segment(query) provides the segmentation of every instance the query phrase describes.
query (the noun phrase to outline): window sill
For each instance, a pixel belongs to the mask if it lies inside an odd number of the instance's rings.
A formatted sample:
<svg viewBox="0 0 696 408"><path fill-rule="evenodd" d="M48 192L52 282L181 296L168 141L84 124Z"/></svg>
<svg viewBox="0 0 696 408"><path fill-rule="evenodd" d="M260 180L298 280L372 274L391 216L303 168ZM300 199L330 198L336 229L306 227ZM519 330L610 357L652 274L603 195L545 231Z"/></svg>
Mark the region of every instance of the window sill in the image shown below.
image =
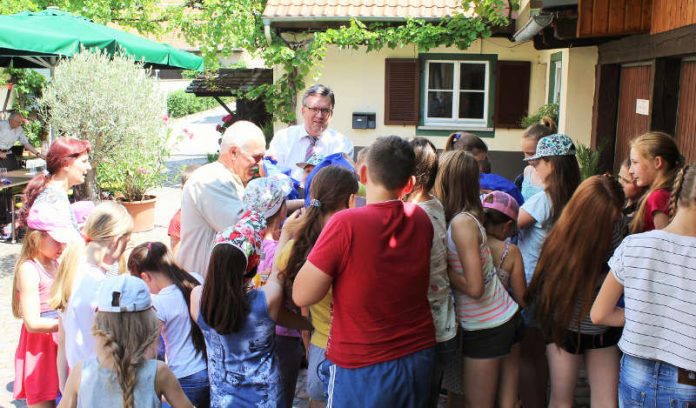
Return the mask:
<svg viewBox="0 0 696 408"><path fill-rule="evenodd" d="M427 130L446 131L452 131L450 132L459 131L485 132L493 132L495 129L491 127L477 126L470 126L464 125L453 124L449 125L418 125L416 129L421 130L429 131Z"/></svg>

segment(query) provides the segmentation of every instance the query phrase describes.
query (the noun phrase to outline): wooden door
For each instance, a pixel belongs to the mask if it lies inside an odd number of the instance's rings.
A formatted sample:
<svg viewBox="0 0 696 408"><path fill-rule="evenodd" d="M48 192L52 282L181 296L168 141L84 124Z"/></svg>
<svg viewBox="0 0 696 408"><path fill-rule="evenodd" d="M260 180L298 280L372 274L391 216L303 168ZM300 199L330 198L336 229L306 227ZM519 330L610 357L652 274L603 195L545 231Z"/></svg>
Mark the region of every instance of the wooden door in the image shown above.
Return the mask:
<svg viewBox="0 0 696 408"><path fill-rule="evenodd" d="M644 65L621 66L619 92L619 99L616 140L614 155L614 166L617 171L622 162L628 158L630 140L649 130L650 126L650 112L652 108L650 99L651 89L652 65ZM648 112L641 110L645 107L644 100L648 100Z"/></svg>
<svg viewBox="0 0 696 408"><path fill-rule="evenodd" d="M681 67L677 121L675 136L681 153L686 159L687 163L696 162L696 61L684 61Z"/></svg>

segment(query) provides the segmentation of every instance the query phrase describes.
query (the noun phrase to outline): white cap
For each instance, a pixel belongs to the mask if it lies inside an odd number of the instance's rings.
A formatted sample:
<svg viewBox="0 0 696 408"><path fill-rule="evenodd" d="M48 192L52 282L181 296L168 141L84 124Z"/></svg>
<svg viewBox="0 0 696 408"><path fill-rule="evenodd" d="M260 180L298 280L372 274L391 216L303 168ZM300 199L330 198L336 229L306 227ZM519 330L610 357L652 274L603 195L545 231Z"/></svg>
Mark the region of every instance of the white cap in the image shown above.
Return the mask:
<svg viewBox="0 0 696 408"><path fill-rule="evenodd" d="M144 311L152 307L151 298L147 285L141 279L128 275L118 275L120 276L110 277L104 280L99 291L98 300L98 311L115 313Z"/></svg>

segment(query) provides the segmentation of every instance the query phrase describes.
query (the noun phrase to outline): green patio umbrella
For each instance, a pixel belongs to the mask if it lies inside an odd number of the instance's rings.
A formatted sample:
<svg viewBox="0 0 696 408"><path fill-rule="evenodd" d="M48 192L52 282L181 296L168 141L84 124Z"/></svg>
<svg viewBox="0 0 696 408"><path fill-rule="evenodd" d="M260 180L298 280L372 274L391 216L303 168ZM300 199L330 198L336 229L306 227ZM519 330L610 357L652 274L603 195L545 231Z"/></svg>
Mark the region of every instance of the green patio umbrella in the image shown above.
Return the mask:
<svg viewBox="0 0 696 408"><path fill-rule="evenodd" d="M17 14L0 16L0 66L53 68L61 57L69 57L80 52L81 48L105 50L110 53L122 52L133 57L137 60L157 68L178 68L203 71L203 59L197 55L120 30L95 23L88 19L52 8L38 12L22 12Z"/></svg>

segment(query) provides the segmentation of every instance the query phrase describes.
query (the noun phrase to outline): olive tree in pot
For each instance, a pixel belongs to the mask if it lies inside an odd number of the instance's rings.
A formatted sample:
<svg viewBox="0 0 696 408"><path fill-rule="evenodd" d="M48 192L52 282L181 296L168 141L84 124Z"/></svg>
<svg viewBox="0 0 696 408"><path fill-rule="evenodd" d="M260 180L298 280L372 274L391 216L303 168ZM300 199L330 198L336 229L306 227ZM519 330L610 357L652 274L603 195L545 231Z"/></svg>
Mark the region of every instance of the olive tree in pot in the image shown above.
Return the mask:
<svg viewBox="0 0 696 408"><path fill-rule="evenodd" d="M94 200L109 196L126 203L149 201L154 212L154 200L148 196L148 190L160 186L165 177L164 161L168 155L169 135L167 124L165 100L158 88L157 81L146 68L130 57L118 54L112 55L97 51L83 51L70 59L63 60L55 69L53 79L46 88L40 102L46 120L58 134L89 140L92 145L91 161L93 169L87 180L84 195ZM155 222L153 217L150 224L139 229L151 229ZM139 213L135 213L135 222L139 221Z"/></svg>

